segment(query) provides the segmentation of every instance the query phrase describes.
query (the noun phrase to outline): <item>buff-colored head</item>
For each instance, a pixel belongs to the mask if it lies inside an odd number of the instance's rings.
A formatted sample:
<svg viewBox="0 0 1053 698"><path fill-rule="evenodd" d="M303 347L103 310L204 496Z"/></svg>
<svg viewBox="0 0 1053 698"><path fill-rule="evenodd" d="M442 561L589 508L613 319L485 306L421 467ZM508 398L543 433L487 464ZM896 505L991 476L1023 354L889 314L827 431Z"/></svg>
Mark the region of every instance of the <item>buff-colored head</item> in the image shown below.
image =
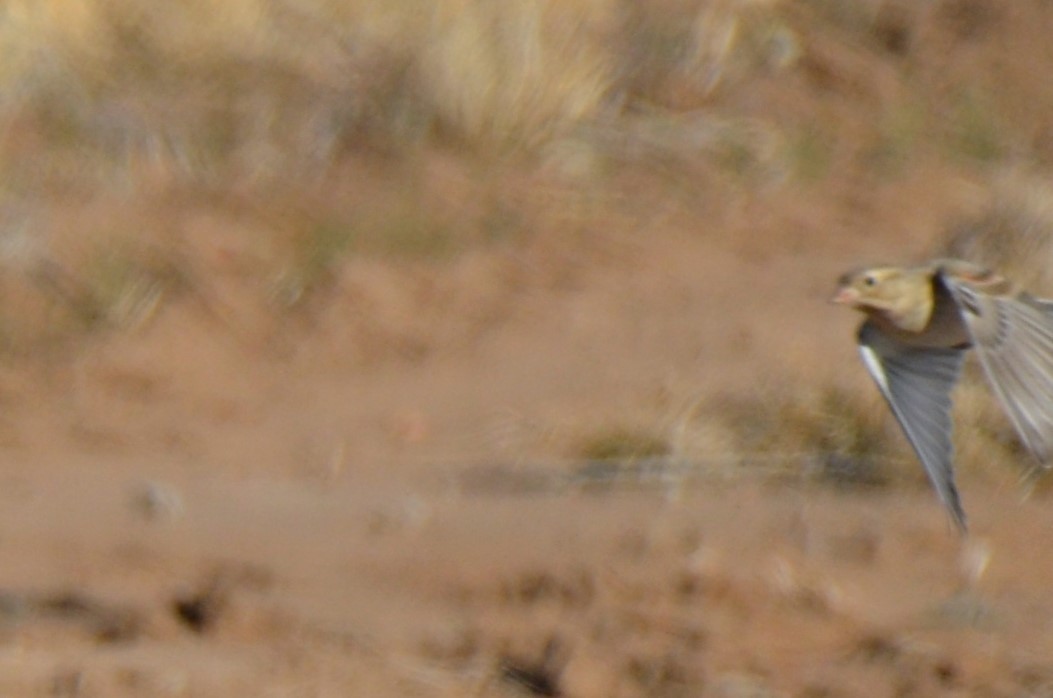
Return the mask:
<svg viewBox="0 0 1053 698"><path fill-rule="evenodd" d="M874 267L847 272L838 279L838 289L832 301L836 303L847 305L859 310L892 311L902 302L904 295L915 295L920 287L929 283L929 278L915 271L892 267Z"/></svg>
<svg viewBox="0 0 1053 698"><path fill-rule="evenodd" d="M832 300L836 303L843 304L867 314L886 326L913 333L922 331L929 321L934 307L933 278L937 270L930 266L911 268L887 267L872 267L847 273L840 278L838 290Z"/></svg>

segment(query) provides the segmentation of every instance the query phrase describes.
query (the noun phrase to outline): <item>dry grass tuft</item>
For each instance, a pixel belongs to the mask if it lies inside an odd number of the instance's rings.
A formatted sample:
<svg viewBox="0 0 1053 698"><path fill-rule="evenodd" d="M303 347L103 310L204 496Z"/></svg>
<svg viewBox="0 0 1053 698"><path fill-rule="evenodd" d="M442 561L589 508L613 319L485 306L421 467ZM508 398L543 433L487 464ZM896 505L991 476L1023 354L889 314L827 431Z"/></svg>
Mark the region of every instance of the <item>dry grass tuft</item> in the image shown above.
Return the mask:
<svg viewBox="0 0 1053 698"><path fill-rule="evenodd" d="M926 477L912 450L876 389L862 393L832 384L817 386L785 386L762 395L738 395L713 398L699 403L681 420L670 441L670 452L678 461L722 465L729 475L735 473L797 478L812 478L838 486L886 486L900 482L926 487ZM1023 447L976 366L969 363L966 378L954 393L955 461L958 470L973 477L1007 483L1033 473L1036 464Z"/></svg>
<svg viewBox="0 0 1053 698"><path fill-rule="evenodd" d="M905 460L901 445L890 436L884 407L876 395L860 396L836 386L825 386L817 389L801 386L786 386L760 395L715 397L699 403L679 425L676 456L688 461L724 462L728 468L793 477L814 477L839 485L883 485L902 474L894 464Z"/></svg>
<svg viewBox="0 0 1053 698"><path fill-rule="evenodd" d="M991 267L1011 277L1025 288L1038 295L1053 295L1053 186L1046 175L1015 168L1002 171L993 179L990 203L977 216L951 224L936 250L937 255L962 258Z"/></svg>
<svg viewBox="0 0 1053 698"><path fill-rule="evenodd" d="M614 77L595 14L585 4L541 3L514 0L505 3L463 2L434 9L419 59L423 82L440 130L464 142L505 147L509 145L535 145L585 120L596 118L605 105Z"/></svg>
<svg viewBox="0 0 1053 698"><path fill-rule="evenodd" d="M670 446L666 436L639 428L614 427L593 434L582 441L577 449L580 458L592 461L628 461L665 456L670 453Z"/></svg>
<svg viewBox="0 0 1053 698"><path fill-rule="evenodd" d="M36 290L43 295L68 322L56 316L52 328L69 332L136 329L152 321L166 302L180 295L201 292L193 287L196 282L188 268L180 263L181 256L169 250L143 246L129 241L111 243L90 247L82 259L76 261L76 271L51 261L42 262L31 276Z"/></svg>

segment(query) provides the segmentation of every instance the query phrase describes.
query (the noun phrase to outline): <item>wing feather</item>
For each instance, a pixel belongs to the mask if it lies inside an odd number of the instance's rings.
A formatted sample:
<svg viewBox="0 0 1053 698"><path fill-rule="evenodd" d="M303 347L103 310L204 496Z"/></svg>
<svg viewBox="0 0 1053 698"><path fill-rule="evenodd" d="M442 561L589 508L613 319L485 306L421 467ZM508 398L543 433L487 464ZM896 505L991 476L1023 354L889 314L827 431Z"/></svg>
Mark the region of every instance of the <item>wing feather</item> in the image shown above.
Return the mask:
<svg viewBox="0 0 1053 698"><path fill-rule="evenodd" d="M954 480L951 410L951 392L959 377L964 353L964 349L910 347L899 344L882 333L868 321L861 327L858 339L861 356L922 464L934 488L960 530L966 531L966 518Z"/></svg>
<svg viewBox="0 0 1053 698"><path fill-rule="evenodd" d="M1038 461L1046 468L1053 455L1053 303L1032 298L1026 295L986 295L953 278L945 277L943 281L953 294L989 382L1023 442Z"/></svg>

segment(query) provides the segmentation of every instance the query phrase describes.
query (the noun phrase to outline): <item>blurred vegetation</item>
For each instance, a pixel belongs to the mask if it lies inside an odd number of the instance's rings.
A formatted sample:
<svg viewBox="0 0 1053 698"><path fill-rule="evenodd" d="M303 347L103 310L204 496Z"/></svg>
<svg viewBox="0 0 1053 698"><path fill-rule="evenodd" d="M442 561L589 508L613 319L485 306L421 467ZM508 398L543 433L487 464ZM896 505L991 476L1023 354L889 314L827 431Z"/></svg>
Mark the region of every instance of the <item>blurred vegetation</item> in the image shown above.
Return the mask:
<svg viewBox="0 0 1053 698"><path fill-rule="evenodd" d="M149 176L221 192L342 180L340 165L368 156L409 160L432 148L444 148L464 158L559 156L557 145L573 142L597 160L657 157L689 158L742 172L761 163L818 179L829 169L833 152L850 146L823 126L824 90L879 104L911 104L909 113L862 125L902 158L908 150L925 150L923 135L947 135L934 140L983 163L1000 158L1013 135L987 92L993 85L931 91L922 76L933 61L929 47L915 45L930 18L908 4L872 0L836 4L809 0L758 3L745 0L662 0L641 5L610 0L559 2L462 0L452 3L308 0L232 0L223 4L77 0L45 3L7 2L0 18L3 149L9 169L17 163L21 177L6 186L24 194L43 184L84 187L141 185ZM805 95L801 103L778 106L792 92Z"/></svg>

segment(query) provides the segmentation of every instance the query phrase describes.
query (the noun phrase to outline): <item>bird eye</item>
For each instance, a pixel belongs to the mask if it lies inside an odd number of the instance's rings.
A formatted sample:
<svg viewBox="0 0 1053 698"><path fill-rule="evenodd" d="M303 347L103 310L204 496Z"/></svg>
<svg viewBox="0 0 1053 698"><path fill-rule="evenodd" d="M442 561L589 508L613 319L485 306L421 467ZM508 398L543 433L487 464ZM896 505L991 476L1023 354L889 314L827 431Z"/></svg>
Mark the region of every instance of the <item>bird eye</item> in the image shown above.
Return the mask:
<svg viewBox="0 0 1053 698"><path fill-rule="evenodd" d="M869 274L863 277L863 281L864 285L868 287L872 287L877 285L877 280L875 276Z"/></svg>

